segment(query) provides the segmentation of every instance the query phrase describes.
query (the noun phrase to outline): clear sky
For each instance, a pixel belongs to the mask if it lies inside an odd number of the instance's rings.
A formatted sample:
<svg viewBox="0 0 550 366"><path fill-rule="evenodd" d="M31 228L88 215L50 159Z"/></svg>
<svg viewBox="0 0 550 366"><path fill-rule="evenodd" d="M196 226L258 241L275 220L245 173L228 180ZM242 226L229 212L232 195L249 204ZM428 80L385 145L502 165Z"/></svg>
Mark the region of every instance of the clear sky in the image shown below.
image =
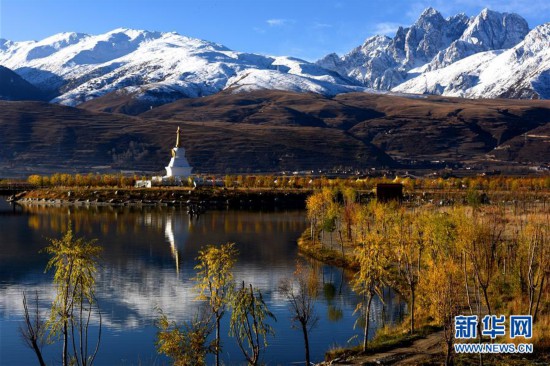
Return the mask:
<svg viewBox="0 0 550 366"><path fill-rule="evenodd" d="M161 31L175 31L183 35L216 42L238 51L277 55L290 55L313 61L331 52L343 54L362 43L366 38L375 34L393 35L398 25L408 26L413 23L425 8L431 6L439 10L445 17L462 12L470 16L478 14L484 7L503 12L515 12L525 17L531 27L550 21L550 0L459 0L455 1L435 0L292 0L68 0L0 0L0 37L16 41L41 39L56 33L73 31L91 34L97 34L121 27Z"/></svg>

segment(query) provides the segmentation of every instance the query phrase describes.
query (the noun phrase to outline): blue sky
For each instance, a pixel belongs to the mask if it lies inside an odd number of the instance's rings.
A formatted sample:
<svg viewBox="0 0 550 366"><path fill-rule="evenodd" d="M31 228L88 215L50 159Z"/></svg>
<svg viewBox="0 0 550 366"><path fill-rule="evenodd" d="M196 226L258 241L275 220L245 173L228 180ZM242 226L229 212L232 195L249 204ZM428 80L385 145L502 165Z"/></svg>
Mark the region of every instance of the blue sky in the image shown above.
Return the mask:
<svg viewBox="0 0 550 366"><path fill-rule="evenodd" d="M41 39L59 32L70 31L97 34L121 27L162 31L175 31L184 35L221 43L234 50L274 55L291 55L313 61L332 51L342 55L361 43L364 39L375 34L393 35L398 25L411 25L426 7L432 6L440 11L445 17L463 12L470 16L478 14L484 7L499 11L516 12L525 17L531 27L550 21L550 0L513 0L509 1L487 0L428 1L422 0L331 0L150 0L0 0L0 37L16 41Z"/></svg>

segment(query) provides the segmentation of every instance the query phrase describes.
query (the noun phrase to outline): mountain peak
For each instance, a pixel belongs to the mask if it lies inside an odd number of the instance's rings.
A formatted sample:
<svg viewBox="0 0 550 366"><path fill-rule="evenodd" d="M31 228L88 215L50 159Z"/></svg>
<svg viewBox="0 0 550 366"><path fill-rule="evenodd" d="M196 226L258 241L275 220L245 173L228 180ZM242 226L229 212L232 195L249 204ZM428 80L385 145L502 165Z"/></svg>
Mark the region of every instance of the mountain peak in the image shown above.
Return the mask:
<svg viewBox="0 0 550 366"><path fill-rule="evenodd" d="M76 42L81 39L90 36L84 33L70 32L62 32L53 35L41 40L36 42L37 43L42 45L47 44L59 44L57 45L66 44L71 44Z"/></svg>
<svg viewBox="0 0 550 366"><path fill-rule="evenodd" d="M391 40L391 38L385 35L373 35L375 36L368 37L363 43L363 47L368 45L377 44L385 44Z"/></svg>
<svg viewBox="0 0 550 366"><path fill-rule="evenodd" d="M491 17L498 18L500 18L506 15L508 15L508 13L503 13L492 10L488 8L484 8L480 13L478 16L479 17L486 20L487 19Z"/></svg>
<svg viewBox="0 0 550 366"><path fill-rule="evenodd" d="M430 17L436 15L441 15L439 11L432 7L428 7L421 13L420 18Z"/></svg>
<svg viewBox="0 0 550 366"><path fill-rule="evenodd" d="M531 42L526 36L529 30L527 22L517 14L500 13L485 9L476 16L470 18L463 14L451 16L446 19L433 7L426 8L412 26L399 28L393 38L381 35L371 37L342 57L331 53L314 64L290 57L272 57L235 51L214 42L184 36L174 32L157 32L121 27L99 35L90 35L78 33L60 33L37 42L15 42L0 40L0 64L15 70L23 78L56 97L53 102L74 105L119 90L129 90L139 98L158 101L158 105L179 98L209 95L234 86L242 90L261 87L275 89L310 91L331 95L341 92L371 88L379 90L390 90L426 72L442 69L475 54L493 50L495 55L513 47L524 40L525 57L530 57L548 44L537 39L533 33ZM455 83L464 89L475 84L477 79L468 75ZM547 32L546 27L536 31ZM490 55L479 60L488 60Z"/></svg>
<svg viewBox="0 0 550 366"><path fill-rule="evenodd" d="M528 23L520 16L513 13L501 13L486 8L475 16L470 17L462 13L444 18L441 13L432 7L428 7L421 14L416 22L409 27L399 27L394 37L386 42L384 37L370 37L361 45L339 59L333 55L324 59L318 64L356 80L364 86L380 90L393 90L397 91L410 90L420 90L420 93L430 93L441 94L448 83L442 76L440 84L427 88L421 77L427 73L433 71L432 78L437 70L474 66L492 59L506 50L522 45L517 53L530 57L541 52L542 48L547 47L546 36L550 37L550 22L547 28L542 27L526 37L529 32ZM453 92L460 93L480 82L477 77L464 73L447 88ZM543 73L543 77L536 80L547 82L550 78L546 76L549 72L537 70L536 73ZM472 91L476 96L494 93L490 90ZM503 73L499 70L489 76L496 79ZM531 86L525 86L528 92L510 95L530 95ZM466 59L479 53L479 58ZM501 92L493 95L508 95ZM400 84L409 86L400 88ZM540 95L550 95L550 92Z"/></svg>
<svg viewBox="0 0 550 366"><path fill-rule="evenodd" d="M427 28L425 27L434 24L440 24L445 21L445 20L439 11L438 11L432 7L428 7L430 8L425 9L419 17L415 24L416 25L422 28Z"/></svg>
<svg viewBox="0 0 550 366"><path fill-rule="evenodd" d="M106 33L105 35L110 36L118 36L123 35L127 37L131 41L132 41L144 38L159 38L164 35L164 33L144 30L122 27L121 28L117 28Z"/></svg>
<svg viewBox="0 0 550 366"><path fill-rule="evenodd" d="M473 18L461 38L461 40L474 45L479 45L483 47L480 51L492 49L507 49L514 46L523 40L529 31L529 26L524 18L514 13L501 13L484 8L479 15Z"/></svg>

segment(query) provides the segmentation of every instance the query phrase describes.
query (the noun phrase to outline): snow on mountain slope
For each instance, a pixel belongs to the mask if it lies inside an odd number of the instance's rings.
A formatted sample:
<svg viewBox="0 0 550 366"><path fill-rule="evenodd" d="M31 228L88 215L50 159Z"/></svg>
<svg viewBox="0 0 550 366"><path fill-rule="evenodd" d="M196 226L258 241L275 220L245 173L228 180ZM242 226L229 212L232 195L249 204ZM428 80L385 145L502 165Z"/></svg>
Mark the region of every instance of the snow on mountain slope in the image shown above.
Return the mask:
<svg viewBox="0 0 550 366"><path fill-rule="evenodd" d="M78 78L95 69L101 64L125 55L137 49L140 43L150 38L157 37L160 33L130 30L126 29L119 29L97 36L74 33L63 33L52 36L40 41L14 42L9 42L6 48L0 52L0 64L10 68L39 87L46 89L59 88L64 86L68 80Z"/></svg>
<svg viewBox="0 0 550 366"><path fill-rule="evenodd" d="M513 47L523 39L529 30L527 23L522 17L516 14L500 13L485 9L477 16L469 18L462 13L445 19L439 12L432 8L428 8L423 12L415 23L409 28L400 27L393 38L382 36L375 36L368 39L361 45L342 57L330 53L316 63L354 79L366 86L380 90L389 90L411 78L428 71L444 67L476 53Z"/></svg>
<svg viewBox="0 0 550 366"><path fill-rule="evenodd" d="M237 92L246 92L256 90L268 89L292 91L297 92L312 92L329 96L352 91L364 91L366 88L337 84L331 81L332 77L327 80L321 80L290 74L285 74L279 71L272 70L248 69L240 72L229 80L227 84L228 88L232 88Z"/></svg>
<svg viewBox="0 0 550 366"><path fill-rule="evenodd" d="M508 49L521 42L529 31L528 23L523 18L516 14L500 13L486 9L470 21L468 26L460 38L452 42L448 48L439 52L428 65L424 68L424 72L447 66L459 60L479 52L493 50Z"/></svg>
<svg viewBox="0 0 550 366"><path fill-rule="evenodd" d="M547 63L548 43L540 40L547 37L545 27L540 27L528 34L528 23L518 14L500 13L486 9L473 18L460 14L446 18L433 8L427 8L412 26L398 29L394 37L374 36L342 57L332 53L314 63L291 57L274 57L234 51L222 45L177 34L120 28L103 34L60 33L39 41L16 42L0 39L0 63L42 90L53 102L74 106L101 96L108 100L113 92L127 100L142 102L142 108L148 108L186 97L198 97L213 94L228 88L235 92L262 89L274 89L335 95L342 92L372 90L439 94L477 97L550 98L550 68Z"/></svg>
<svg viewBox="0 0 550 366"><path fill-rule="evenodd" d="M441 69L427 72L412 79L392 89L396 92L426 94L424 93L473 98L550 98L550 36L550 22L536 28L527 34L524 40L511 49L503 51L491 51L475 54Z"/></svg>
<svg viewBox="0 0 550 366"><path fill-rule="evenodd" d="M259 85L286 90L317 91L330 94L358 89L351 80L342 77L338 74L302 60L288 57L271 57L233 51L219 44L187 37L174 33L162 33L120 28L101 35L94 36L71 33L62 33L38 42L6 42L0 49L0 63L9 67L38 86L44 88L57 89L59 95L52 102L68 105L75 105L108 93L121 90L145 97L162 94L172 99L213 94L231 85L247 70L255 75L255 82Z"/></svg>
<svg viewBox="0 0 550 366"><path fill-rule="evenodd" d="M488 64L498 56L499 51L489 51L476 54L456 62L444 68L426 72L393 88L393 92L417 94L429 94L444 95L462 97L467 97L470 89L479 83L479 74L486 68Z"/></svg>

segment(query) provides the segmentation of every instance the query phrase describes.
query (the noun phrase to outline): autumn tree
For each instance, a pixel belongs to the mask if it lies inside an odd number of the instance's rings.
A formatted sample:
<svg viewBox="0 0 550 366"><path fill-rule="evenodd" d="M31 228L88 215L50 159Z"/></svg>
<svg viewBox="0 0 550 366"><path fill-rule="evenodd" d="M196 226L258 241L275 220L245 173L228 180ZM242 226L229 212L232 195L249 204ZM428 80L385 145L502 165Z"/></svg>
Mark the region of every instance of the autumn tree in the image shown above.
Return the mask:
<svg viewBox="0 0 550 366"><path fill-rule="evenodd" d="M208 339L214 328L207 313L204 309L200 309L198 313L189 321L180 326L173 321L169 321L167 316L160 310L160 316L156 324L158 329L157 334L156 346L158 352L167 356L172 359L174 366L206 366L206 357L208 353L213 353L215 349L215 342L209 344Z"/></svg>
<svg viewBox="0 0 550 366"><path fill-rule="evenodd" d="M519 240L520 248L519 248L522 267L521 265L520 271L523 275L528 297L528 314L533 316L533 320L536 321L539 312L541 299L547 282L550 275L550 246L549 242L550 226L547 222L532 217L530 221L527 225L521 232Z"/></svg>
<svg viewBox="0 0 550 366"><path fill-rule="evenodd" d="M46 326L50 329L50 339L61 336L63 341L62 362L63 366L75 364L84 366L93 364L99 348L101 337L101 314L97 305L95 294L95 280L97 265L102 248L94 244L96 240L86 241L82 238L75 238L70 224L62 239L50 239L50 245L43 250L52 256L47 265L46 270L55 269L54 282L56 286L56 296L52 304L51 314ZM92 311L94 306L99 316L99 332L97 342L92 353L88 354L88 332ZM69 337L72 342L72 354L69 353Z"/></svg>
<svg viewBox="0 0 550 366"><path fill-rule="evenodd" d="M461 256L460 249L456 244L456 222L457 213L451 216L445 213L436 213L430 215L424 226L425 234L425 250L427 254L424 259L426 267L425 274L419 278L418 291L421 295L419 299L423 309L443 327L446 347L446 365L453 364L454 318L459 312L462 307L463 296L464 292L461 289ZM458 215L464 213L460 210Z"/></svg>
<svg viewBox="0 0 550 366"><path fill-rule="evenodd" d="M41 366L45 366L45 364L42 353L42 348L46 341L45 336L46 326L39 308L39 298L37 292L35 295L34 311L30 311L25 291L23 293L23 302L25 323L20 328L20 333L27 347L33 350Z"/></svg>
<svg viewBox="0 0 550 366"><path fill-rule="evenodd" d="M310 221L310 236L314 243L317 235L317 231L319 228L324 230L328 224L326 220L327 212L330 205L333 201L332 196L330 189L326 188L317 192L316 192L307 198L306 205L307 211L307 215Z"/></svg>
<svg viewBox="0 0 550 366"><path fill-rule="evenodd" d="M348 241L352 241L352 228L355 223L355 211L358 209L356 201L357 197L357 192L353 188L347 187L343 187L342 192L344 203L342 213L341 212L342 221L345 227L346 238Z"/></svg>
<svg viewBox="0 0 550 366"><path fill-rule="evenodd" d="M425 224L429 219L425 213L415 212L408 212L402 209L397 212L397 218L393 227L392 244L395 263L395 270L397 273L397 285L406 289L405 291L408 295L410 314L410 329L411 335L415 330L415 319L416 293L422 270L424 249L425 245Z"/></svg>
<svg viewBox="0 0 550 366"><path fill-rule="evenodd" d="M255 290L250 283L248 289L243 282L241 288L233 293L231 297L231 305L230 334L235 337L238 344L249 365L258 365L261 347L268 347L267 336L274 334L274 330L268 323L269 319L276 321L275 316L269 310L264 300L260 290Z"/></svg>
<svg viewBox="0 0 550 366"><path fill-rule="evenodd" d="M39 175L31 175L27 178L27 182L30 184L37 186L42 186L43 184L43 178Z"/></svg>
<svg viewBox="0 0 550 366"><path fill-rule="evenodd" d="M378 225L378 227L367 234L366 240L360 244L356 250L356 259L359 264L359 269L356 273L351 283L353 290L360 295L362 300L358 303L355 312L361 312L362 310L365 321L363 339L363 351L366 351L368 346L368 333L370 326L370 316L372 301L376 295L382 296L381 290L382 282L386 269L386 254L384 250L384 245L385 238L384 233Z"/></svg>
<svg viewBox="0 0 550 366"><path fill-rule="evenodd" d="M365 321L363 343L363 350L366 351L368 344L368 333L370 325L370 314L372 301L377 294L382 299L382 288L384 281L389 275L390 258L388 254L388 249L391 224L391 213L392 207L381 203L373 202L367 206L368 230L366 233L364 241L360 242L355 253L357 263L359 263L359 269L356 273L351 283L353 290L360 295L362 300L358 303L355 312L361 312L362 310Z"/></svg>
<svg viewBox="0 0 550 366"><path fill-rule="evenodd" d="M492 314L491 302L489 296L489 287L494 282L494 278L497 274L499 257L502 244L505 222L500 211L483 212L483 215L479 214L474 210L474 216L470 218L462 218L468 221L458 224L458 240L465 249L471 264L471 269L475 279L481 290L487 307L488 314Z"/></svg>
<svg viewBox="0 0 550 366"><path fill-rule="evenodd" d="M237 253L234 243L227 243L220 246L209 245L204 249L199 251L198 264L194 267L197 271L196 282L196 287L199 293L198 299L202 300L206 300L215 322L215 338L214 351L217 366L220 364L219 356L220 348L220 321L225 313L230 294L233 284L233 278L232 269L236 261Z"/></svg>
<svg viewBox="0 0 550 366"><path fill-rule="evenodd" d="M307 267L298 261L294 277L285 279L280 283L279 290L287 300L289 308L292 314L292 320L295 326L301 329L304 337L305 357L306 365L310 365L309 333L316 325L319 319L315 310L315 301L317 294L317 280L316 275L312 269Z"/></svg>
<svg viewBox="0 0 550 366"><path fill-rule="evenodd" d="M454 362L453 358L454 326L454 317L459 315L462 304L463 297L460 288L460 265L456 260L449 258L445 259L439 258L435 260L440 264L431 267L431 271L428 272L422 290L424 294L424 306L426 306L439 324L443 326L446 349L446 354L445 365L452 365ZM438 253L444 255L443 253Z"/></svg>

